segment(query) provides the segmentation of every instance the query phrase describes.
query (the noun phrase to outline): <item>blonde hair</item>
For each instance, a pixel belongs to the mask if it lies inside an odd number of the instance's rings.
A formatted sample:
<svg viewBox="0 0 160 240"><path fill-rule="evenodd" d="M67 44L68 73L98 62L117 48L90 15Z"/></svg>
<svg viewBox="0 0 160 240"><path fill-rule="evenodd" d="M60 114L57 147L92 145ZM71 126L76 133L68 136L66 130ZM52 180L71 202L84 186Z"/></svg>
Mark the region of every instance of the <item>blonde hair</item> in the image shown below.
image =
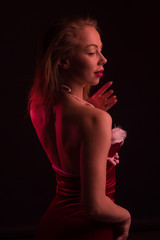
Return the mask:
<svg viewBox="0 0 160 240"><path fill-rule="evenodd" d="M58 64L59 59L65 55L70 54L74 46L75 46L76 38L81 27L88 25L89 26L93 26L100 33L97 23L97 21L88 17L85 18L80 17L76 18L68 19L63 19L54 24L47 33L43 41L41 48L38 53L39 55L37 61L37 65L35 75L34 82L29 95L28 107L29 109L32 101L34 106L42 105L46 105L46 107L51 107L57 104L60 94L60 90L62 82ZM86 86L84 89L84 100L88 97L90 87Z"/></svg>

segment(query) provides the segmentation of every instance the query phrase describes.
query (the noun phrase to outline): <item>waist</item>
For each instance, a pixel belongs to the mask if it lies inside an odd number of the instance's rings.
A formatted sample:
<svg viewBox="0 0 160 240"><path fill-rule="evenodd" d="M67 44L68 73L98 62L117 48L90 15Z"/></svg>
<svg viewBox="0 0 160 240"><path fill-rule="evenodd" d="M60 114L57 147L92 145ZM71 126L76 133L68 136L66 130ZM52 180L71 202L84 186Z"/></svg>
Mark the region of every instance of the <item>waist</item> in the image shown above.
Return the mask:
<svg viewBox="0 0 160 240"><path fill-rule="evenodd" d="M55 170L57 184L56 189L56 195L60 196L58 197L65 201L69 201L69 200L76 203L80 202L81 196L81 179L79 175L75 175L67 174L61 171L56 170L58 169L53 169ZM111 199L114 201L115 186L116 182L115 177L115 166L109 163L107 169L106 188L105 194Z"/></svg>
<svg viewBox="0 0 160 240"><path fill-rule="evenodd" d="M59 181L57 181L56 191L56 195L59 196L59 200L60 199L64 202L70 202L80 203L81 197L81 185L80 183L76 184L72 184L72 185L65 182ZM110 179L112 180L107 181L105 192L106 196L107 196L112 200L114 201L115 185L116 184L115 179Z"/></svg>

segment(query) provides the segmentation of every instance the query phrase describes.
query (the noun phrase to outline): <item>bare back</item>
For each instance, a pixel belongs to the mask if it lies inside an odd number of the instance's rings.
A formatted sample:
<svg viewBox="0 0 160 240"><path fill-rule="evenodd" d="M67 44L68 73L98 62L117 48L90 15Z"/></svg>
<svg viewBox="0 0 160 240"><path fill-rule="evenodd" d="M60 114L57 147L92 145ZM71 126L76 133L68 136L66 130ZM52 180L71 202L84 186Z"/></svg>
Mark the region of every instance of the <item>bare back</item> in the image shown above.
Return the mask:
<svg viewBox="0 0 160 240"><path fill-rule="evenodd" d="M69 173L76 174L80 174L80 154L82 138L81 131L81 123L86 119L93 119L93 122L95 117L101 110L92 107L78 101L78 100L68 96L64 96L59 104L55 106L53 112L47 112L44 106L37 108L31 108L30 115L31 115L31 119L37 133L39 139L49 159L53 165L62 170Z"/></svg>

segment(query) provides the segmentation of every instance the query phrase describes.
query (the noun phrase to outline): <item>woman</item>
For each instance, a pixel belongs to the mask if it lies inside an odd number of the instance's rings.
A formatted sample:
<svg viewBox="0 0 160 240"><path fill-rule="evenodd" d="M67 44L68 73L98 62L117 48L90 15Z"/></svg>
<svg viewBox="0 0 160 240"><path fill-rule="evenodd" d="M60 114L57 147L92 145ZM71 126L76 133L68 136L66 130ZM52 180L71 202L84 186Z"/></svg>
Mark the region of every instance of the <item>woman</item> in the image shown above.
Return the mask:
<svg viewBox="0 0 160 240"><path fill-rule="evenodd" d="M56 195L40 223L37 232L36 239L42 239L46 240L51 239L72 239L76 240L85 239L112 240L114 235L116 240L122 240L127 239L131 220L129 212L125 209L115 204L113 196L115 181L115 165L119 160L115 158L110 158L111 162L107 161L111 144L111 133L112 120L109 114L105 112L106 108L102 103L112 92L101 95L111 83L105 86L96 94L91 99L87 101L87 95L89 87L93 85L97 85L103 75L104 65L108 60L102 55L102 44L97 23L93 20L89 18L76 18L78 19L63 20L54 25L46 36L41 54L40 60L37 67L37 72L33 86L30 93L29 103L31 119L37 133L39 139L51 163L56 174L57 186L56 191ZM114 96L108 100L109 107L115 104L116 100Z"/></svg>

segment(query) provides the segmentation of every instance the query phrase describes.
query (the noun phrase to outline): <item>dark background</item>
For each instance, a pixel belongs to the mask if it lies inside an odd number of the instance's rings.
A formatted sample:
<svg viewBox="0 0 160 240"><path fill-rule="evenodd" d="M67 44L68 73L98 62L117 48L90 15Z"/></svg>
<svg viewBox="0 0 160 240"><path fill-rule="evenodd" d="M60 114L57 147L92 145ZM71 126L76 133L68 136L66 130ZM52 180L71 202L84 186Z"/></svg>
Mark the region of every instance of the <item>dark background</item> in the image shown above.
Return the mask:
<svg viewBox="0 0 160 240"><path fill-rule="evenodd" d="M160 21L159 10L156 6L139 4L128 2L111 5L107 1L95 2L57 2L47 0L42 2L27 2L6 1L1 8L1 78L0 82L1 90L1 127L0 198L1 202L0 217L0 236L33 235L39 221L55 194L55 176L50 164L38 140L27 112L27 95L33 81L36 57L36 46L38 37L44 32L48 25L58 16L77 14L79 15L88 14L97 19L104 35L102 37L104 48L103 53L109 62L105 65L105 73L99 86L92 90L94 91L108 81L113 81L113 88L118 99L118 103L109 112L113 118L113 124L119 125L126 130L128 134L125 143L120 151L120 164L117 168L116 202L124 207L128 208L132 216L132 230L160 230L160 210L159 177L160 162L159 151L159 115L160 111L159 102L159 84L160 78L159 69L160 59L159 27Z"/></svg>

